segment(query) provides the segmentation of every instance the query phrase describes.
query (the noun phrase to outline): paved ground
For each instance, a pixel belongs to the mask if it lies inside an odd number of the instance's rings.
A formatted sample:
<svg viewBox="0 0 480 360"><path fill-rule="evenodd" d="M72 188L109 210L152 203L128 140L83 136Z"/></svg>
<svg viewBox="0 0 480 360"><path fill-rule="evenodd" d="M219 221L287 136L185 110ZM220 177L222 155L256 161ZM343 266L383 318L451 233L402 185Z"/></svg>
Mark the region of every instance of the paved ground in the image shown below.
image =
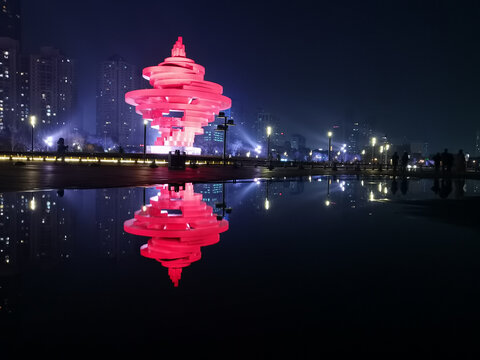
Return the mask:
<svg viewBox="0 0 480 360"><path fill-rule="evenodd" d="M287 168L277 168L270 170L264 167L243 166L238 168L217 166L199 167L195 169L189 168L182 170L170 170L166 167L151 168L143 165L101 165L95 166L79 164L33 163L27 163L23 165L16 165L12 162L1 162L0 167L0 191L13 191L43 189L76 188L95 188L133 186L142 186L161 183L203 182L242 179L273 177L277 178L316 175L329 175L354 174L364 176L393 175L390 171L386 172L373 171L369 169L358 172L351 170L340 169L336 171L319 167L311 169ZM408 175L413 177L434 177L433 171L417 171ZM480 173L470 173L467 177L480 179Z"/></svg>

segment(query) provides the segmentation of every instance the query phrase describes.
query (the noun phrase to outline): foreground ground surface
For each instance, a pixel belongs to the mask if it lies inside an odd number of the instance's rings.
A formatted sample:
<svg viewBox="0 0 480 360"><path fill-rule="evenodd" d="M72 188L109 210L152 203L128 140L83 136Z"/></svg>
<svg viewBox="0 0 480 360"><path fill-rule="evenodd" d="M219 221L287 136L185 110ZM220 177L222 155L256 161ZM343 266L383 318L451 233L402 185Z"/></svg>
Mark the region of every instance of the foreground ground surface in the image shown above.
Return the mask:
<svg viewBox="0 0 480 360"><path fill-rule="evenodd" d="M154 168L138 165L100 165L96 166L77 164L25 163L25 165L16 165L12 162L0 163L0 191L12 191L67 188L99 188L133 186L142 186L160 183L206 182L271 177L277 178L282 177L295 177L313 175L355 174L367 176L378 175L393 175L392 171L381 171L368 169L359 171L340 169L336 172L322 167L310 168L289 167L285 168L281 167L270 170L264 167L247 166L235 168L231 166L224 167L220 166L201 166L197 168L187 168L183 170L170 170L165 166ZM407 173L411 177L435 177L433 171L426 170ZM480 178L480 173L469 173L468 178Z"/></svg>

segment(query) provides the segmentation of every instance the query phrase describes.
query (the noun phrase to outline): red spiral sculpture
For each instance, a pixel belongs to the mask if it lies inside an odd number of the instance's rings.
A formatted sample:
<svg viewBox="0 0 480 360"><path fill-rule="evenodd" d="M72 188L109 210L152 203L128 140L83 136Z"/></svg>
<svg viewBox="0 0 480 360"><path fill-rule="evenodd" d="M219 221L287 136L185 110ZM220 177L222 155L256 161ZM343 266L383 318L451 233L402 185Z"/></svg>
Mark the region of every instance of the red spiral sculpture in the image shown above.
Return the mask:
<svg viewBox="0 0 480 360"><path fill-rule="evenodd" d="M127 103L136 107L136 112L142 115L143 119L151 121L151 127L158 129L161 135L155 142L155 146L149 146L149 152L160 153L167 153L174 150L182 150L189 154L200 154L200 148L193 147L195 135L203 134L203 127L215 120L215 116L221 110L231 108L231 99L222 95L224 89L221 85L204 80L205 68L186 57L185 46L182 42L182 37L179 37L171 52L172 56L167 58L157 66L148 67L143 70L143 77L149 81L153 89L134 90L126 93L125 99Z"/></svg>
<svg viewBox="0 0 480 360"><path fill-rule="evenodd" d="M219 234L228 230L228 220L218 220L211 207L202 200L202 194L194 193L192 183L187 183L184 188L180 187L177 192L173 185L162 185L158 187L159 191L158 196L151 198L149 206L145 206L135 213L134 219L127 220L124 224L124 230L131 234L151 237L147 244L143 245L140 250L142 256L155 259L168 269L169 276L176 288L181 277L182 269L201 258L201 247L217 243L220 238Z"/></svg>

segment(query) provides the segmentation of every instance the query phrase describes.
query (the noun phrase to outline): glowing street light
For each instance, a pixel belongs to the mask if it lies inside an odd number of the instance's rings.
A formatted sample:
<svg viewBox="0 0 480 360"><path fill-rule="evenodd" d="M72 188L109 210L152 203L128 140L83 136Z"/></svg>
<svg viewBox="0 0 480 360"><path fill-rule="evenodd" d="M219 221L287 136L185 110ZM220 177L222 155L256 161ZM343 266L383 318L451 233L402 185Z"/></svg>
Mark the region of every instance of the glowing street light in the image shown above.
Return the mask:
<svg viewBox="0 0 480 360"><path fill-rule="evenodd" d="M388 151L390 147L391 146L387 143L385 146L385 161L387 168L388 171L388 164L389 166L388 157Z"/></svg>
<svg viewBox="0 0 480 360"><path fill-rule="evenodd" d="M331 155L332 149L331 142L333 134L331 131L328 131L327 135L329 139L328 152L328 159L330 163L331 161Z"/></svg>
<svg viewBox="0 0 480 360"><path fill-rule="evenodd" d="M270 160L270 137L272 132L272 128L271 126L267 126L266 130L267 136L267 159Z"/></svg>
<svg viewBox="0 0 480 360"><path fill-rule="evenodd" d="M372 164L374 163L375 153L375 149L376 139L374 136L372 139L371 137L372 153Z"/></svg>
<svg viewBox="0 0 480 360"><path fill-rule="evenodd" d="M31 117L30 115L30 123L32 127L31 136L31 151L33 154L34 144L34 128L36 124L36 118L33 114Z"/></svg>

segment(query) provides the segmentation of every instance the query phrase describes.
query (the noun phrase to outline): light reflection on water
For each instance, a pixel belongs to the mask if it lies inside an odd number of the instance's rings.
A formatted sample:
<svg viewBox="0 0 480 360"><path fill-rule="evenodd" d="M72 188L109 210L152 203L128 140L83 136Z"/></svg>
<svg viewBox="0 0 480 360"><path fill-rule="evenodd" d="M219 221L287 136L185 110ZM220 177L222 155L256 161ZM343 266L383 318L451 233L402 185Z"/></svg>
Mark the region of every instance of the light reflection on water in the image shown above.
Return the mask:
<svg viewBox="0 0 480 360"><path fill-rule="evenodd" d="M354 264L360 273L390 271L404 292L412 290L404 282L404 261L417 268L420 275L432 271L415 262L418 254L425 251L440 252L442 260L461 275L460 264L447 256L451 252L462 262L478 249L476 243L478 228L465 221L450 222L431 209L442 209L430 201L454 201L460 204L480 194L479 182L435 179L328 177L322 176L298 179L241 181L224 183L161 185L144 188L123 188L0 193L0 316L23 335L6 334L13 341L32 342L40 315L36 315L34 324L28 320L38 302L45 304L45 318L53 317L52 326L65 326L60 313L72 311L80 302L99 298L134 308L142 305L147 297L178 310L187 302L184 291L201 304L212 296L220 297L239 296L247 303L257 303L257 307L248 308L253 314L266 311L267 302L275 299L288 308L304 303L306 313L298 321L308 328L307 316L318 316L317 310L308 311L311 297L322 303L316 296L331 284L324 274L329 274L343 284L342 292L363 291L349 282L356 276L347 269ZM105 311L103 300L95 300L82 315L88 318L103 312L100 329L113 331L111 321L119 313L117 306ZM209 308L214 322L234 310L223 304L222 311ZM374 303L369 294L379 291L376 286L366 282L364 296ZM145 326L130 310L125 323ZM130 231L134 220L145 220L142 231ZM118 300L118 294L134 291L136 299ZM297 299L284 298L285 287L296 294ZM434 260L427 260L431 267L443 267ZM480 274L480 268L470 265L470 272ZM152 316L168 316L154 308ZM453 240L461 239L463 248L457 248ZM70 341L66 331L58 341ZM296 282L290 277L297 273L303 276ZM191 238L189 228L200 230ZM335 275L338 267L343 267L343 273ZM264 295L266 285L272 295ZM242 295L236 294L234 289L242 289ZM458 291L470 291L467 285ZM420 285L413 281L412 289Z"/></svg>

